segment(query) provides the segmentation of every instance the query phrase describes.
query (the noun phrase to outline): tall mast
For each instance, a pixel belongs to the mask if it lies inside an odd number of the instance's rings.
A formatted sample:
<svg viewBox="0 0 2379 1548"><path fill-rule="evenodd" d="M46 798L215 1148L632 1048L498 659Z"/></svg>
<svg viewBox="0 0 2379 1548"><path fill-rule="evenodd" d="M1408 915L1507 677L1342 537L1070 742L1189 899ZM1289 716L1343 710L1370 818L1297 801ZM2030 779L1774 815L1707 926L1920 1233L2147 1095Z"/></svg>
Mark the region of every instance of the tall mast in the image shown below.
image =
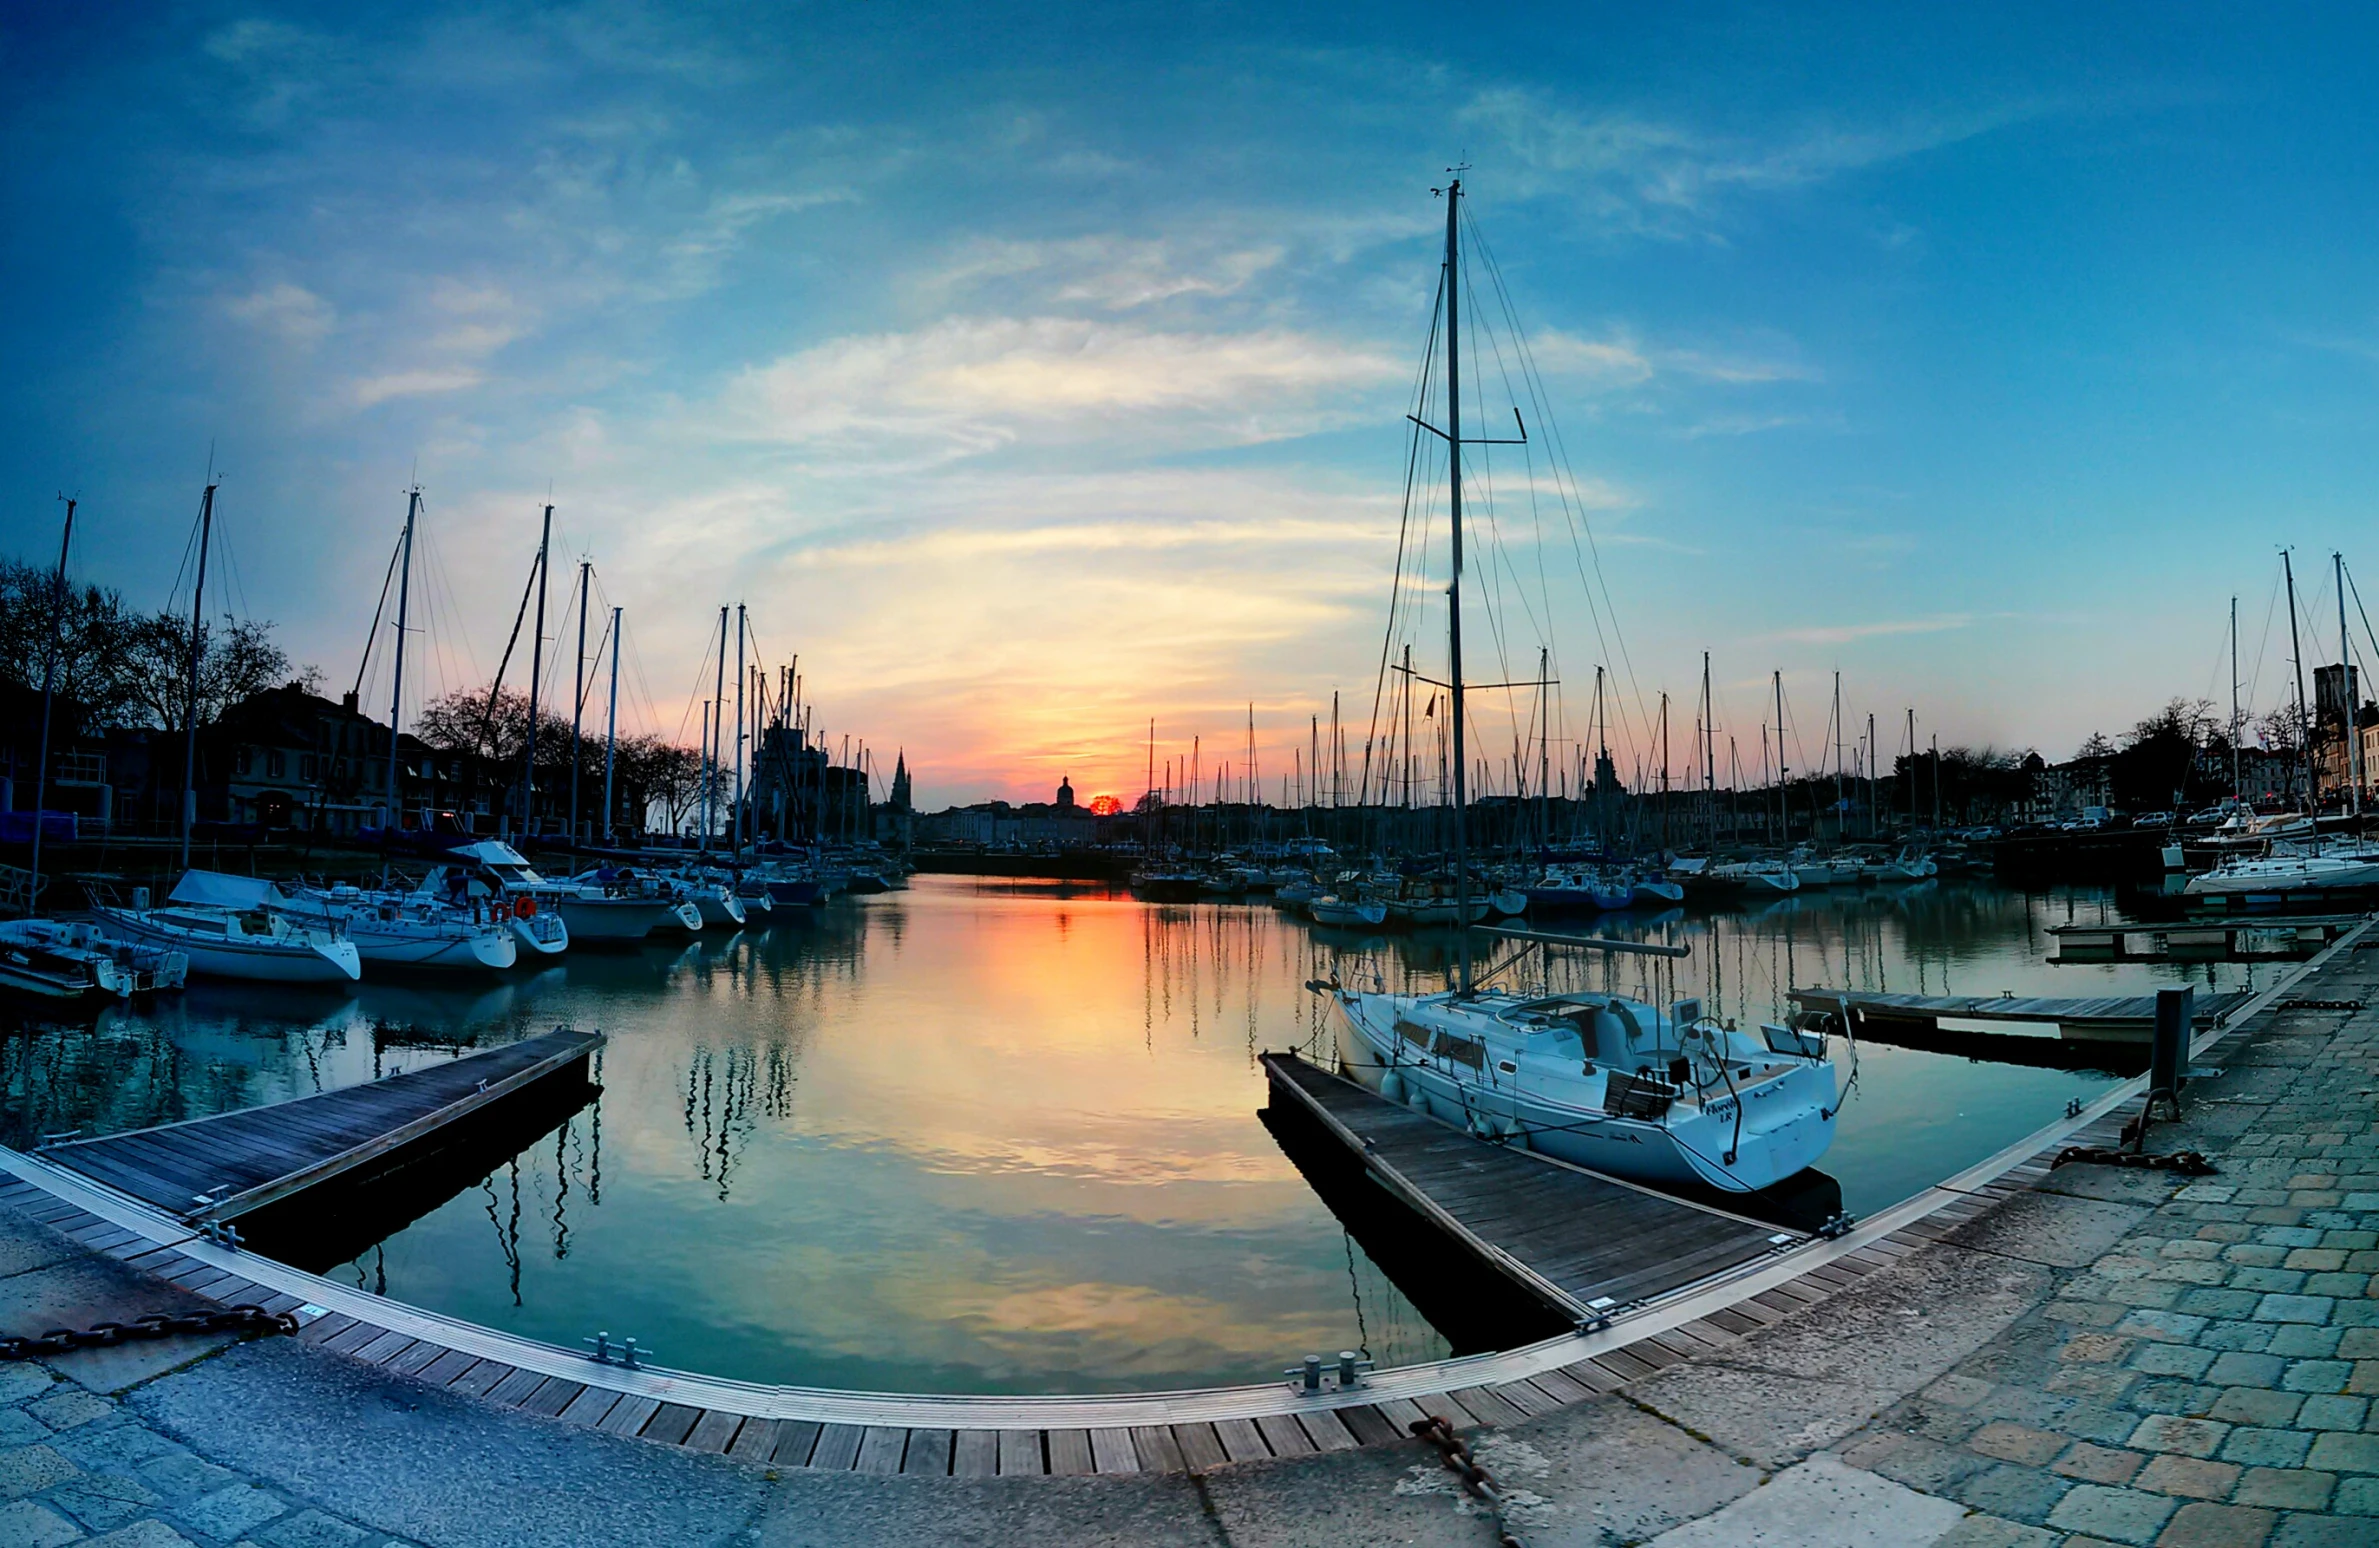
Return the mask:
<svg viewBox="0 0 2379 1548"><path fill-rule="evenodd" d="M1717 818L1714 794L1714 712L1710 676L1710 653L1705 649L1702 679L1702 739L1701 760L1703 764L1705 821L1708 825L1708 842L1714 847L1717 842Z"/></svg>
<svg viewBox="0 0 2379 1548"><path fill-rule="evenodd" d="M1878 807L1879 789L1874 715L1870 713L1868 717L1868 725L1866 755L1869 790L1869 837L1875 837L1878 831L1879 815Z"/></svg>
<svg viewBox="0 0 2379 1548"><path fill-rule="evenodd" d="M706 747L709 768L704 815L704 828L701 847L707 851L718 820L720 773L719 745L723 737L722 719L724 708L724 671L728 638L728 608L723 604L720 609L719 647L715 670L714 695L709 723L710 729Z"/></svg>
<svg viewBox="0 0 2379 1548"><path fill-rule="evenodd" d="M2243 800L2243 783L2240 747L2240 716L2238 696L2237 644L2238 640L2237 611L2238 599L2235 594L2231 600L2230 617L2230 687L2231 709L2229 735L2233 757L2234 804Z"/></svg>
<svg viewBox="0 0 2379 1548"><path fill-rule="evenodd" d="M2307 808L2317 808L2317 780L2310 756L2310 728L2306 712L2302 663L2290 550L2282 548L2284 579L2288 598L2296 697L2298 756L2305 775Z"/></svg>
<svg viewBox="0 0 2379 1548"><path fill-rule="evenodd" d="M193 596L187 670L185 771L182 793L183 800L181 862L185 870L190 863L191 840L195 817L195 742L199 704L199 677L203 646L203 590L211 538L212 511L218 485L210 476L202 497L200 545Z"/></svg>
<svg viewBox="0 0 2379 1548"><path fill-rule="evenodd" d="M1550 783L1549 769L1550 711L1549 647L1540 646L1539 704L1539 768L1540 842L1549 849L1551 844Z"/></svg>
<svg viewBox="0 0 2379 1548"><path fill-rule="evenodd" d="M401 714L404 654L409 617L410 558L421 491L417 484L409 493L407 514L400 545L399 607L393 667L388 780L390 827L399 830L403 827L403 812L399 781L400 769L398 749Z"/></svg>
<svg viewBox="0 0 2379 1548"><path fill-rule="evenodd" d="M610 682L607 719L603 831L606 841L611 838L615 813L613 786L616 751L616 720L621 618L622 609L616 605L612 608Z"/></svg>
<svg viewBox="0 0 2379 1548"><path fill-rule="evenodd" d="M739 603L736 610L737 620L736 652L738 669L738 687L737 704L738 732L735 744L734 786L731 813L734 852L739 859L743 832L745 724L745 668L746 621L745 604Z"/></svg>
<svg viewBox="0 0 2379 1548"><path fill-rule="evenodd" d="M1917 802L1915 774L1918 754L1917 746L1914 740L1914 723L1913 706L1907 709L1907 732L1909 740L1909 764L1908 781L1911 829L1915 828L1917 821Z"/></svg>
<svg viewBox="0 0 2379 1548"><path fill-rule="evenodd" d="M1785 751L1785 721L1780 668L1773 672L1777 717L1776 763L1778 790L1779 842L1790 843L1789 808L1787 802L1787 765Z"/></svg>
<svg viewBox="0 0 2379 1548"><path fill-rule="evenodd" d="M1460 612L1463 551L1459 361L1459 295L1458 204L1462 189L1458 178L1448 183L1445 261L1450 564L1448 587L1449 676L1452 722L1452 770L1454 785L1453 837L1458 955L1457 991L1467 994L1472 986L1467 877L1465 708Z"/></svg>
<svg viewBox="0 0 2379 1548"><path fill-rule="evenodd" d="M537 604L534 630L528 728L525 744L522 789L522 832L524 837L534 832L534 783L542 669L542 650L549 585L549 562L551 524L554 506L548 502L543 509L541 536L536 563L537 577Z"/></svg>
<svg viewBox="0 0 2379 1548"><path fill-rule="evenodd" d="M2358 820L2360 812L2361 758L2356 726L2358 698L2346 620L2345 593L2342 552L2333 551L2333 562L2337 593L2341 647L2341 687L2344 704L2350 814Z"/></svg>
<svg viewBox="0 0 2379 1548"><path fill-rule="evenodd" d="M1846 729L1842 719L1839 669L1834 672L1834 698L1832 715L1835 733L1837 761L1836 775L1837 789L1837 841L1847 837L1847 821L1848 811L1844 778L1844 737Z"/></svg>
<svg viewBox="0 0 2379 1548"><path fill-rule="evenodd" d="M578 582L579 610L576 661L574 675L574 701L570 774L569 829L571 843L575 845L580 840L580 806L582 727L585 696L586 634L589 606L591 561L582 557Z"/></svg>
<svg viewBox="0 0 2379 1548"><path fill-rule="evenodd" d="M43 702L31 845L30 874L25 898L28 915L38 911L43 825L52 710L66 596L66 572L77 500L61 496L67 507L58 565L53 583L51 636L45 658Z"/></svg>

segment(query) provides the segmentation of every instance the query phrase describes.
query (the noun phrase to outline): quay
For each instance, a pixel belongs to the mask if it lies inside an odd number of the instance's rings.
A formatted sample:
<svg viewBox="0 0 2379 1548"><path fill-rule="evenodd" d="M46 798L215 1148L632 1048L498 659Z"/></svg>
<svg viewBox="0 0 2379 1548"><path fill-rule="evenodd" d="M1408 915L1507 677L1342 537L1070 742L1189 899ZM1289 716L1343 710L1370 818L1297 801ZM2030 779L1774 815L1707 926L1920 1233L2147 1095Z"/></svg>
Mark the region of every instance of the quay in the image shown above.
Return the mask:
<svg viewBox="0 0 2379 1548"><path fill-rule="evenodd" d="M1280 1383L1188 1393L998 1399L808 1392L609 1364L417 1310L193 1235L177 1218L42 1156L0 1155L0 1328L19 1333L244 1300L295 1313L301 1333L243 1343L212 1333L0 1365L0 1539L62 1546L107 1532L126 1545L421 1545L1011 1543L1262 1545L1363 1541L1494 1543L1500 1527L1405 1427L1426 1412L1450 1419L1504 1492L1504 1529L1532 1544L1627 1542L1681 1548L1740 1542L2026 1548L2082 1543L2310 1548L2371 1542L2379 1515L2379 1124L2379 963L2355 951L2363 925L2196 1037L2182 1121L2150 1130L2148 1149L2205 1152L2214 1177L2054 1160L2069 1145L2108 1145L2144 1095L2138 1079L1854 1228L1646 1302L1602 1328L1491 1355L1378 1372L1353 1390L1309 1398Z"/></svg>

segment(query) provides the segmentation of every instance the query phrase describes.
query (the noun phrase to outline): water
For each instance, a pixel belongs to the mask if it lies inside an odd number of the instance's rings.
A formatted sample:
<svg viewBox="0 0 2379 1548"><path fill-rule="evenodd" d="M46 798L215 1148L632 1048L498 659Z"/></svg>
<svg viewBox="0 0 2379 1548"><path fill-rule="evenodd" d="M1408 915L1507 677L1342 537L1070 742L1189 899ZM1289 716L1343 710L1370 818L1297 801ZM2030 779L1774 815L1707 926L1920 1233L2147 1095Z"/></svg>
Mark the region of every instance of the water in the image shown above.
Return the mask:
<svg viewBox="0 0 2379 1548"><path fill-rule="evenodd" d="M1326 1055L1336 1038L1306 980L1333 974L1427 987L1443 980L1448 942L1315 931L1265 906L1150 906L1121 895L923 876L910 890L838 903L793 923L627 952L580 954L492 985L373 981L339 993L211 984L76 1028L26 1023L0 1047L8 1142L136 1127L326 1090L567 1023L607 1031L598 1103L333 1275L438 1310L568 1346L600 1329L636 1337L665 1363L753 1380L888 1391L1092 1391L1266 1380L1306 1351L1361 1347L1384 1366L1443 1356L1449 1346L1347 1236L1255 1117L1266 1096L1257 1052L1295 1046ZM1627 927L1694 945L1681 963L1621 958L1619 986L1652 999L1699 993L1718 1014L1774 1019L1784 986L1820 983L1936 993L2116 993L2173 981L2170 969L2045 966L2047 924L2112 913L2107 895L1941 884L1794 899L1748 914L1676 915ZM2018 1067L1870 1046L1826 1166L1851 1210L1865 1214L1995 1151L2104 1087L2108 1075ZM1600 958L1523 961L1522 981L1601 982ZM2198 969L2215 988L2247 983L2247 968Z"/></svg>

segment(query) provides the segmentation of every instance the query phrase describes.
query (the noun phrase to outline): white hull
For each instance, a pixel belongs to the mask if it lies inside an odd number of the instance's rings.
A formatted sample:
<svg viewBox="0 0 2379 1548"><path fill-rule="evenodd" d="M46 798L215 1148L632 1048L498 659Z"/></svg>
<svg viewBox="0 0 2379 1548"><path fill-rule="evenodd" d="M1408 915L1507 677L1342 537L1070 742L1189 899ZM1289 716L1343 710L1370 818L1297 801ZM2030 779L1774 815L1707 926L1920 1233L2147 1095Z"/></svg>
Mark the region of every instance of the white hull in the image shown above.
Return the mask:
<svg viewBox="0 0 2379 1548"><path fill-rule="evenodd" d="M2279 894L2327 890L2355 890L2379 888L2379 859L2314 856L2301 859L2275 858L2240 862L2191 878L2184 890L2188 895L2207 896Z"/></svg>
<svg viewBox="0 0 2379 1548"><path fill-rule="evenodd" d="M404 967L497 970L509 969L518 959L518 949L511 930L491 928L464 934L419 935L383 933L349 924L348 935L365 963Z"/></svg>
<svg viewBox="0 0 2379 1548"><path fill-rule="evenodd" d="M1679 1102L1658 1120L1621 1117L1606 1111L1600 1101L1607 1076L1570 1078L1566 1101L1547 1090L1531 1091L1510 1076L1494 1079L1455 1060L1432 1054L1393 1029L1416 1006L1416 997L1342 992L1335 994L1355 1043L1352 1073L1368 1087L1453 1126L1625 1179L1668 1186L1699 1185L1725 1192L1755 1192L1813 1166L1830 1146L1835 1126L1834 1069L1823 1061L1811 1061L1747 1088L1743 1095L1715 1095L1703 1103Z"/></svg>
<svg viewBox="0 0 2379 1548"><path fill-rule="evenodd" d="M696 912L694 925L688 927L677 911L681 907L660 899L618 898L593 898L539 897L539 906L557 909L568 928L571 939L580 943L640 941L663 926L699 928L700 916Z"/></svg>
<svg viewBox="0 0 2379 1548"><path fill-rule="evenodd" d="M1307 905L1309 913L1318 924L1340 926L1354 925L1377 926L1385 922L1388 911L1385 903L1374 901L1349 902L1332 898L1318 898Z"/></svg>
<svg viewBox="0 0 2379 1548"><path fill-rule="evenodd" d="M94 912L103 930L114 938L180 951L186 955L191 974L248 981L300 983L349 983L361 978L361 959L352 941L342 939L316 942L261 939L216 942L150 924L134 911L98 907Z"/></svg>
<svg viewBox="0 0 2379 1548"><path fill-rule="evenodd" d="M529 918L514 917L509 926L516 948L516 956L543 957L559 956L567 951L570 941L570 933L567 925L559 914L549 909Z"/></svg>

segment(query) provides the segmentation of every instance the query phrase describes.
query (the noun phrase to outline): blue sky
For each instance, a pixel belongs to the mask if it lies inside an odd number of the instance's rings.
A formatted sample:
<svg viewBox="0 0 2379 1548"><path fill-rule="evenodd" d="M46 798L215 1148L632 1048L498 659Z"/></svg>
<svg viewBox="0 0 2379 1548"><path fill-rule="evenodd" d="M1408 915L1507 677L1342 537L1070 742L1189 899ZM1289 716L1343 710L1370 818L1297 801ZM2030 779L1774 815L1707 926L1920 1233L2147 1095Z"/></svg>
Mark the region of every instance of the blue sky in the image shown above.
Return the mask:
<svg viewBox="0 0 2379 1548"><path fill-rule="evenodd" d="M1783 670L1805 764L1838 667L1853 717L2058 755L2178 694L2223 697L2223 616L2238 592L2258 705L2278 702L2285 624L2263 644L2280 543L2295 544L2328 641L2327 554L2367 552L2379 326L2372 30L2351 10L2017 7L1917 16L1902 8L1432 8L611 5L571 7L194 7L10 17L0 37L6 192L0 522L18 554L51 546L60 488L85 499L78 569L151 606L168 600L212 442L242 611L276 620L294 653L350 681L411 475L424 484L435 565L424 693L483 681L501 648L549 487L564 565L585 552L630 622L629 723L679 729L719 602L747 601L771 661L795 650L826 729L910 749L924 801L1038 795L1069 769L1082 789L1137 792L1150 715L1169 756L1194 733L1235 750L1252 699L1271 786L1336 686L1361 732L1382 637L1404 462L1402 416L1435 282L1444 167L1467 157L1471 204L1538 352L1639 690L1690 701L1710 650L1722 731L1755 763L1770 670ZM1502 506L1512 575L1543 572L1572 736L1600 644L1567 538L1534 543Z"/></svg>

